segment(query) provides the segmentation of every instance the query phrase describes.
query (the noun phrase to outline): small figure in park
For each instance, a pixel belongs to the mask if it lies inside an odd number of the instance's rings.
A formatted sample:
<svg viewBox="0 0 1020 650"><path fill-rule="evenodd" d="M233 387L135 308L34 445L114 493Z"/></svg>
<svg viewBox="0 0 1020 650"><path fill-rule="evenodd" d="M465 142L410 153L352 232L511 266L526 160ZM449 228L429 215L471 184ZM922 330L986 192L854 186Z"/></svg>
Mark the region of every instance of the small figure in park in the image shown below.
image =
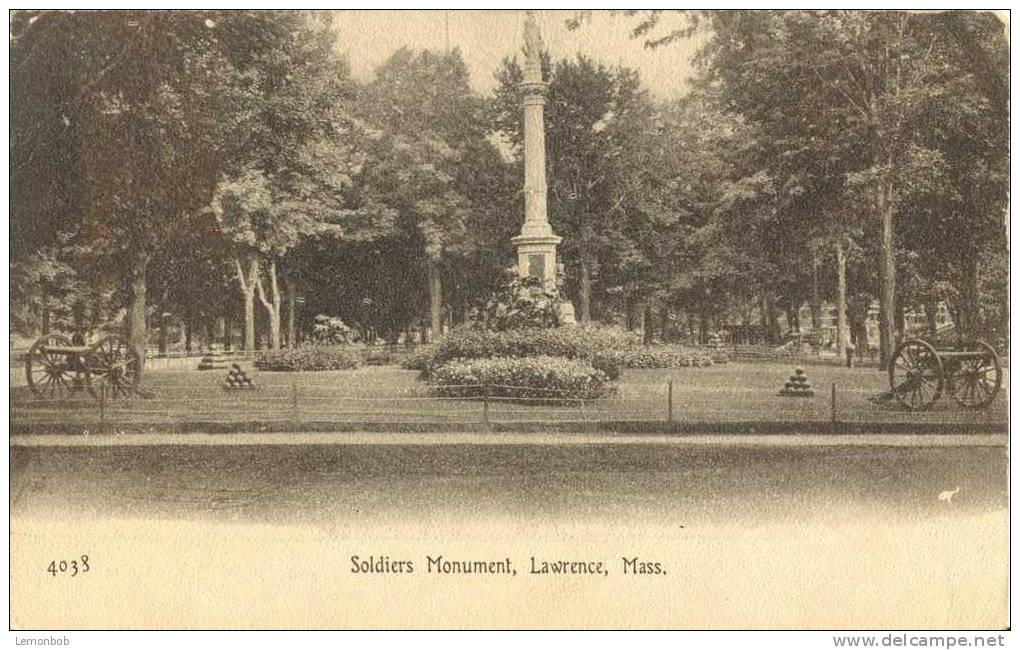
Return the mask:
<svg viewBox="0 0 1020 650"><path fill-rule="evenodd" d="M803 368L797 367L794 373L786 383L779 394L785 396L810 397L815 394L810 383L807 378Z"/></svg>

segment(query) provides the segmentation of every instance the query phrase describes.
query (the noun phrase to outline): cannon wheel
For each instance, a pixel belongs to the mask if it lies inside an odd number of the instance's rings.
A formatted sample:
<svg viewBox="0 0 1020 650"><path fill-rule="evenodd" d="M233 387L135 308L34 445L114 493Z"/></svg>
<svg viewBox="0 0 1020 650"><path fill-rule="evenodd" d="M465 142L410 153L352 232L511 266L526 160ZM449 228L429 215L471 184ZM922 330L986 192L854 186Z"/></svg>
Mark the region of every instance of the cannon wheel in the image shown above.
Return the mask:
<svg viewBox="0 0 1020 650"><path fill-rule="evenodd" d="M996 396L1001 385L1002 373L999 357L993 347L985 341L974 341L967 344L967 350L984 352L979 356L961 358L959 368L953 377L953 396L957 403L966 408L979 409L988 407Z"/></svg>
<svg viewBox="0 0 1020 650"><path fill-rule="evenodd" d="M87 387L92 395L98 398L103 391L109 396L114 398L127 395L135 390L141 375L141 361L137 352L123 336L111 335L100 340L92 346L85 359L90 381Z"/></svg>
<svg viewBox="0 0 1020 650"><path fill-rule="evenodd" d="M70 340L62 335L51 334L43 336L35 341L26 355L25 362L26 381L33 395L40 397L54 397L80 389L83 383L87 383L87 377L78 363L70 357L50 352L46 348L50 346L66 347L71 345Z"/></svg>
<svg viewBox="0 0 1020 650"><path fill-rule="evenodd" d="M940 398L944 386L943 364L935 348L925 341L918 339L911 339L903 342L896 349L889 364L889 376L891 389L899 402L910 410L926 410Z"/></svg>

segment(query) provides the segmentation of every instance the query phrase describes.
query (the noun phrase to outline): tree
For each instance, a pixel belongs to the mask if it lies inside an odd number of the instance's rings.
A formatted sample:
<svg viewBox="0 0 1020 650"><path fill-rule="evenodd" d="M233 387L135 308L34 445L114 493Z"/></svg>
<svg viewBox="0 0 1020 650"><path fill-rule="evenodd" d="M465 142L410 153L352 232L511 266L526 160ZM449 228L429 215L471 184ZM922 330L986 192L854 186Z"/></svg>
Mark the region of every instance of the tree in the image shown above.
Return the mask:
<svg viewBox="0 0 1020 650"><path fill-rule="evenodd" d="M88 248L98 268L116 276L128 295L127 332L132 343L143 355L146 342L146 271L154 252L189 229L191 221L210 200L221 161L215 142L215 99L228 63L257 54L270 16L255 12L101 11L72 13L52 12L19 16L11 28L17 71L11 85L26 90L18 95L19 138L12 143L12 183L20 186L14 219L22 223L32 219L24 186L45 173L52 179L46 227L36 230L43 235L62 229L72 232L77 243ZM43 153L56 142L72 153L53 156ZM46 74L40 97L32 75ZM37 107L25 106L37 97L43 100Z"/></svg>
<svg viewBox="0 0 1020 650"><path fill-rule="evenodd" d="M483 102L470 88L467 68L458 49L442 54L426 51L416 52L405 48L397 51L377 69L375 78L365 89L359 105L362 120L379 131L360 181L364 195L396 212L396 238L408 246L404 259L424 266L428 294L432 336L441 336L444 318L442 277L444 265L455 255L468 253L472 248L467 226L477 212L487 212L492 207L479 208L475 200L493 202L499 197L480 197L472 185L480 179L468 167L479 161L498 174L500 160L492 144L487 141L484 125Z"/></svg>
<svg viewBox="0 0 1020 650"><path fill-rule="evenodd" d="M701 26L709 32L701 57L708 80L719 85L731 109L761 129L764 137L779 145L807 138L807 146L829 152L842 162L858 159L856 167L841 167L849 202L867 206L877 227L880 277L881 355L883 366L888 360L894 340L896 290L896 214L910 212L910 197L929 192L928 172L961 146L932 142L931 132L946 129L933 124L932 116L952 114L950 122L970 124L956 133L970 145L995 143L995 160L1003 160L1002 128L987 130L973 128L982 120L1003 119L1006 46L1001 27L991 15L953 12L943 15L859 11L705 12L684 14L678 25L661 33L663 12L630 12L640 17L632 33L653 47L688 37ZM976 171L978 186L989 183L1000 189L999 174L972 160L964 168ZM1001 189L984 194L994 197L985 211L997 223L1003 207ZM941 213L945 214L952 193L938 192ZM834 126L825 130L828 140L810 130L820 124ZM955 223L966 223L962 216L946 217ZM969 249L969 260L977 259L975 248ZM972 56L959 57L961 46Z"/></svg>
<svg viewBox="0 0 1020 650"><path fill-rule="evenodd" d="M229 70L225 92L221 95L219 136L228 157L211 206L221 233L225 236L244 305L246 350L254 347L255 295L267 313L270 331L269 343L274 349L282 345L282 276L289 252L305 237L322 235L349 236L365 224L344 204L359 162L355 149L356 129L349 112L353 91L345 62L334 52L336 35L329 20L317 14L276 13L265 50ZM293 297L293 274L287 276Z"/></svg>

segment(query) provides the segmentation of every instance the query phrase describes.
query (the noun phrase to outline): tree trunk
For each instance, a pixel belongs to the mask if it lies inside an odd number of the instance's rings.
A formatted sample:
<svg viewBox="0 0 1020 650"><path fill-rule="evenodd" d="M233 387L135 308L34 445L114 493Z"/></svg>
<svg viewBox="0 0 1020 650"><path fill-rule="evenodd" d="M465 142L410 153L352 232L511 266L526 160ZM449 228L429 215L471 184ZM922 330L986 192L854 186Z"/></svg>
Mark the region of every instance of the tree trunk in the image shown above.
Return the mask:
<svg viewBox="0 0 1020 650"><path fill-rule="evenodd" d="M668 306L664 305L661 309L660 316L660 322L661 338L664 343L670 341L670 311Z"/></svg>
<svg viewBox="0 0 1020 650"><path fill-rule="evenodd" d="M799 318L799 308L792 299L787 304L787 313L788 329L798 332L800 331Z"/></svg>
<svg viewBox="0 0 1020 650"><path fill-rule="evenodd" d="M254 284L250 284L242 290L244 308L244 341L243 348L247 355L254 351L256 337L255 326L254 291Z"/></svg>
<svg viewBox="0 0 1020 650"><path fill-rule="evenodd" d="M651 305L645 305L643 313L643 341L644 345L649 345L653 342L654 334L654 323Z"/></svg>
<svg viewBox="0 0 1020 650"><path fill-rule="evenodd" d="M189 354L192 350L193 328L193 316L190 308L186 310L184 327L185 325L185 352Z"/></svg>
<svg viewBox="0 0 1020 650"><path fill-rule="evenodd" d="M842 243L836 243L837 274L838 278L837 287L837 314L836 347L837 353L841 358L845 353L845 349L848 338L847 317L846 269L846 261Z"/></svg>
<svg viewBox="0 0 1020 650"><path fill-rule="evenodd" d="M579 303L580 310L579 317L580 322L585 323L591 321L591 293L592 281L591 268L592 262L590 256L586 251L582 251L580 255L580 270Z"/></svg>
<svg viewBox="0 0 1020 650"><path fill-rule="evenodd" d="M977 251L972 248L971 254L968 256L965 267L965 278L964 303L965 308L963 340L980 338L982 331L982 326L980 310L980 263Z"/></svg>
<svg viewBox="0 0 1020 650"><path fill-rule="evenodd" d="M224 318L224 350L230 351L232 347L232 319L229 315Z"/></svg>
<svg viewBox="0 0 1020 650"><path fill-rule="evenodd" d="M870 345L868 337L867 318L866 314L857 319L855 323L856 337L855 347L857 355L862 358L869 349Z"/></svg>
<svg viewBox="0 0 1020 650"><path fill-rule="evenodd" d="M895 266L893 230L893 211L889 196L888 180L882 176L875 184L875 205L881 221L882 232L881 243L881 280L880 303L880 369L885 371L891 358L894 335L893 331L895 320Z"/></svg>
<svg viewBox="0 0 1020 650"><path fill-rule="evenodd" d="M73 322L74 332L83 334L86 330L85 315L85 304L80 301L75 301L72 307Z"/></svg>
<svg viewBox="0 0 1020 650"><path fill-rule="evenodd" d="M144 366L147 340L146 317L146 271L149 258L148 253L137 253L131 263L129 293L129 302L127 322L127 336L129 343L135 350Z"/></svg>
<svg viewBox="0 0 1020 650"><path fill-rule="evenodd" d="M90 322L90 325L93 331L98 331L100 325L103 321L103 308L101 296L97 292L93 297Z"/></svg>
<svg viewBox="0 0 1020 650"><path fill-rule="evenodd" d="M167 351L168 335L168 321L166 309L167 308L163 307L160 309L159 320L158 347L158 354L165 355Z"/></svg>
<svg viewBox="0 0 1020 650"><path fill-rule="evenodd" d="M297 347L296 334L296 286L293 280L289 277L285 277L287 301L288 320L287 327L287 341L288 347L292 349Z"/></svg>
<svg viewBox="0 0 1020 650"><path fill-rule="evenodd" d="M256 324L254 298L259 273L258 260L257 256L251 255L248 261L250 265L246 273L239 259L234 258L236 275L242 298L244 316L243 327L243 348L246 355L252 354L255 349L256 339L256 334L255 330Z"/></svg>
<svg viewBox="0 0 1020 650"><path fill-rule="evenodd" d="M819 265L817 255L812 255L812 275L811 298L811 312L812 328L817 332L821 327L821 316L822 308L819 287Z"/></svg>
<svg viewBox="0 0 1020 650"><path fill-rule="evenodd" d="M907 336L906 328L904 302L901 295L898 300L895 301L894 318L895 327L894 332L894 340L896 345Z"/></svg>
<svg viewBox="0 0 1020 650"><path fill-rule="evenodd" d="M429 297L430 317L432 334L431 337L433 341L438 340L442 335L443 319L442 296L442 283L438 261L431 258L426 261L426 269L429 292Z"/></svg>
<svg viewBox="0 0 1020 650"><path fill-rule="evenodd" d="M955 301L949 309L950 316L955 330L955 339L960 340L964 339L963 332L963 324L962 307L957 303Z"/></svg>
<svg viewBox="0 0 1020 650"><path fill-rule="evenodd" d="M767 293L764 299L765 329L765 339L767 343L774 343L778 338L778 324L774 298Z"/></svg>
<svg viewBox="0 0 1020 650"><path fill-rule="evenodd" d="M254 282L260 301L266 310L270 329L268 347L275 350L280 349L281 345L281 322L282 300L278 279L276 259L271 259L268 271L270 283L270 293L267 297L260 275L256 273Z"/></svg>
<svg viewBox="0 0 1020 650"><path fill-rule="evenodd" d="M933 299L929 298L924 301L923 306L925 313L927 325L927 333L928 337L934 339L937 334L937 302Z"/></svg>
<svg viewBox="0 0 1020 650"><path fill-rule="evenodd" d="M51 312L48 306L44 306L42 309L41 335L48 335L50 332L50 322ZM44 296L44 300L46 299Z"/></svg>
<svg viewBox="0 0 1020 650"><path fill-rule="evenodd" d="M766 296L763 294L761 298L760 311L760 321L761 339L760 343L765 343L768 339L769 332L768 311L768 302Z"/></svg>
<svg viewBox="0 0 1020 650"><path fill-rule="evenodd" d="M627 330L632 332L641 328L641 311L636 293L632 288L628 288L625 295L626 323Z"/></svg>

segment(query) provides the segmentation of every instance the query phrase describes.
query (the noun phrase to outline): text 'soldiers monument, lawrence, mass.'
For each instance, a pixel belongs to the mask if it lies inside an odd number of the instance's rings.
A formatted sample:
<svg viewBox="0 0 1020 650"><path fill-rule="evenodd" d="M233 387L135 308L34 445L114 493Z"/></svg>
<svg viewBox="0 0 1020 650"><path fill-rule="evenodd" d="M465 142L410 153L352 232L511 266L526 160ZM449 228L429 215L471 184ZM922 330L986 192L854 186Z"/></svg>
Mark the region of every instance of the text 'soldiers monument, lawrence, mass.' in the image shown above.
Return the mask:
<svg viewBox="0 0 1020 650"><path fill-rule="evenodd" d="M524 25L524 50L525 58L522 83L523 101L525 177L524 182L525 204L525 217L520 234L511 240L517 249L517 268L519 277L534 276L541 279L546 286L555 286L557 279L557 245L563 240L553 232L547 216L546 153L545 143L544 112L548 83L543 80L541 61L542 43L540 32L532 12L528 11ZM573 322L572 305L565 301L560 307L561 322Z"/></svg>

